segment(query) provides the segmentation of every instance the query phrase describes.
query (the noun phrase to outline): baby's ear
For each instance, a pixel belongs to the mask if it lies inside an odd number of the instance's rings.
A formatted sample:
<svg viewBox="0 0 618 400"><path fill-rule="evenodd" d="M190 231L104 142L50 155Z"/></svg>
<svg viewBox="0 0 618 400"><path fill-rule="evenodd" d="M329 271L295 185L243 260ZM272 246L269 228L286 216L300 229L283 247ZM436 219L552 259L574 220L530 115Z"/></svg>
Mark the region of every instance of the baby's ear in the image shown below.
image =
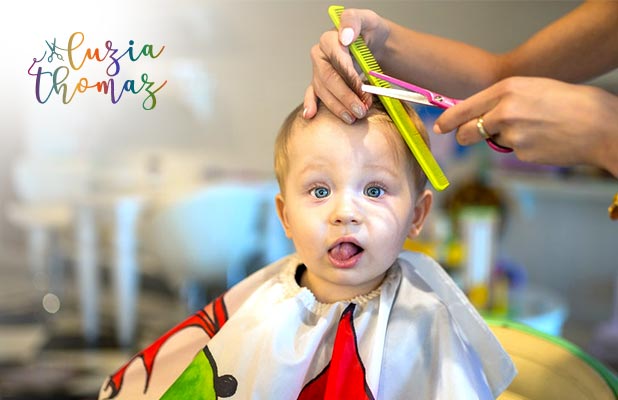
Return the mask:
<svg viewBox="0 0 618 400"><path fill-rule="evenodd" d="M431 208L433 200L433 193L429 190L425 190L418 195L414 209L414 213L413 222L410 230L407 236L409 239L413 239L417 237L420 233Z"/></svg>
<svg viewBox="0 0 618 400"><path fill-rule="evenodd" d="M291 231L289 227L289 222L287 217L286 210L285 201L281 193L278 193L275 198L276 207L277 213L283 228L287 237L291 239Z"/></svg>

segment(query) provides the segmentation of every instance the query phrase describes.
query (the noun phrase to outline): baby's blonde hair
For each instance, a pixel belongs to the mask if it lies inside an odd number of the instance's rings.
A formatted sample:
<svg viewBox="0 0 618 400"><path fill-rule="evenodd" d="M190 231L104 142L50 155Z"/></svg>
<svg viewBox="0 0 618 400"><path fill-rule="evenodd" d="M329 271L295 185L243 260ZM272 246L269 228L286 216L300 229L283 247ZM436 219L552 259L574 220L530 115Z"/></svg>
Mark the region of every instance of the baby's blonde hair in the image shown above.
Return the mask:
<svg viewBox="0 0 618 400"><path fill-rule="evenodd" d="M320 102L318 105L318 111L312 120L307 120L302 116L303 112L303 103L296 107L285 119L280 129L275 142L274 155L274 164L275 174L282 194L284 194L285 188L285 179L287 174L289 161L288 148L289 141L293 133L310 123L324 113L330 113L330 110ZM427 179L425 174L398 131L394 123L381 103L377 98L374 98L372 107L369 109L367 119L368 123L383 123L387 127L395 132L397 135L386 135L387 140L391 141L391 145L394 149L402 145L405 155L407 164L411 169L415 187L417 193L422 192L426 185ZM427 133L425 127L417 113L411 108L404 104L406 110L428 147L430 145Z"/></svg>

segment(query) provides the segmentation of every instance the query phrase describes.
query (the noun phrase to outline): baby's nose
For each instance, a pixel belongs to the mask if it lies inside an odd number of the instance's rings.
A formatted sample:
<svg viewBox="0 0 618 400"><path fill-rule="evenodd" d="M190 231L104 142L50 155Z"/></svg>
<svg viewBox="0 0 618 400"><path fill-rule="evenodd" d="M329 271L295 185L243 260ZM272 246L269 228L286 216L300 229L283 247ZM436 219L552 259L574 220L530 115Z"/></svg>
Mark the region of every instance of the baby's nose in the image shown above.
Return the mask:
<svg viewBox="0 0 618 400"><path fill-rule="evenodd" d="M331 215L330 222L335 225L358 224L362 222L361 213L358 206L355 203L353 196L349 195L342 195L336 199L333 210Z"/></svg>

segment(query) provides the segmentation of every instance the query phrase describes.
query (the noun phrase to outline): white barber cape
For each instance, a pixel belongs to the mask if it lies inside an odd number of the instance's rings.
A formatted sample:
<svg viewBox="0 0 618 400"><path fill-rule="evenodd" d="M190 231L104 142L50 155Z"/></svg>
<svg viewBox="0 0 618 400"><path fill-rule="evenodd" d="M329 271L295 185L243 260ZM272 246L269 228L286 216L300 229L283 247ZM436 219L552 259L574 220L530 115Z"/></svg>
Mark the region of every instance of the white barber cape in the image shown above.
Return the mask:
<svg viewBox="0 0 618 400"><path fill-rule="evenodd" d="M423 254L403 252L388 273L381 286L369 294L331 304L319 303L310 291L297 285L295 274L301 263L296 255L289 256L264 268L242 281L217 300L169 332L131 360L104 383L99 398L301 399L493 399L506 389L516 374L513 363L482 319L458 287L436 262Z"/></svg>

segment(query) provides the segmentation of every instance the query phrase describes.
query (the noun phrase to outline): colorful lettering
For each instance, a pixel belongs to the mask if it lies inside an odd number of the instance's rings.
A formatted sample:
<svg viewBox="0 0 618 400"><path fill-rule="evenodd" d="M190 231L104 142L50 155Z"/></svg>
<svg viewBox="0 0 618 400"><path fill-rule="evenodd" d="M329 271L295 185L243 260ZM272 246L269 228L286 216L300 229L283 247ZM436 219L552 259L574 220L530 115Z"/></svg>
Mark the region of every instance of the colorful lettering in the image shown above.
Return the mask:
<svg viewBox="0 0 618 400"><path fill-rule="evenodd" d="M40 59L33 58L33 62L28 69L28 75L35 77L35 97L39 103L44 104L54 95L58 96L64 104L69 104L78 94L82 94L94 89L99 93L109 95L110 101L114 104L119 102L124 93L138 94L144 92L146 96L142 103L142 108L146 110L153 110L157 103L156 95L167 83L167 79L157 86L156 82L152 81L147 73L142 73L139 81L134 79L127 79L120 83L117 78L121 71L121 61L138 62L142 57L156 60L163 52L166 46L160 46L156 52L153 44L145 44L136 53L135 41L131 39L128 43L128 47L121 54L110 40L106 40L102 48L94 47L86 47L84 51L85 35L81 32L74 32L69 38L65 48L56 45L56 38L51 41L45 41L48 48L53 53L47 57L47 49ZM97 65L106 65L105 72L106 78L102 80L89 78L83 75L75 77L74 73L81 70L85 65L93 63ZM48 70L44 67L43 60L50 64L67 60L67 65L61 65ZM66 60L60 52L66 52Z"/></svg>

